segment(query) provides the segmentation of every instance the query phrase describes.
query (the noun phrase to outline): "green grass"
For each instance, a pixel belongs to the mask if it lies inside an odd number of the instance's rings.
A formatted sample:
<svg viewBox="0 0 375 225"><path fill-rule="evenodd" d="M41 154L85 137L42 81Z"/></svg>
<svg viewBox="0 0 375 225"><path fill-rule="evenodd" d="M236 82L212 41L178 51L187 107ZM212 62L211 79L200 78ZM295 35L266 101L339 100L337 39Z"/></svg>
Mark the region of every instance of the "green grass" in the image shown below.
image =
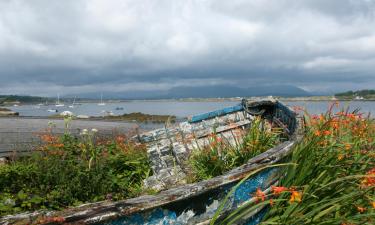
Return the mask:
<svg viewBox="0 0 375 225"><path fill-rule="evenodd" d="M189 177L189 182L194 182L207 179L221 175L225 172L244 164L251 158L269 149L278 144L281 140L280 130L267 128L267 126L259 117L253 121L252 125L249 129L244 131L240 129L232 131L232 134L236 141L236 144L231 143L214 132L210 136L208 140L209 144L201 149L194 149L189 159L189 164L192 171Z"/></svg>

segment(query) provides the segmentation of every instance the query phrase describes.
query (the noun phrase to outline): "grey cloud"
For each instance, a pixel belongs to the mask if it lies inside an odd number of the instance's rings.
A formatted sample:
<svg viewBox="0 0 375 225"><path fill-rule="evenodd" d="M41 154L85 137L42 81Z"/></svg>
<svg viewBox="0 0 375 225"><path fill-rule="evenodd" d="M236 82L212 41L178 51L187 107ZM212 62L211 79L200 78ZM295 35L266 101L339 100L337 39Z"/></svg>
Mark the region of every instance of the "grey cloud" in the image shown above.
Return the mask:
<svg viewBox="0 0 375 225"><path fill-rule="evenodd" d="M133 87L139 90L151 88L164 89L187 85L201 85L204 81L212 85L230 83L234 85L244 85L256 82L269 83L282 83L296 85L312 91L333 91L351 88L350 82L357 82L353 87L368 88L375 86L375 75L373 65L375 58L375 0L335 0L331 1L317 0L294 1L290 0L234 0L230 1L216 0L167 1L137 0L78 0L56 1L44 0L28 1L0 1L0 93L28 92L32 94L38 93L50 95L59 90L78 93L98 89L108 89L112 84L113 89L123 90Z"/></svg>

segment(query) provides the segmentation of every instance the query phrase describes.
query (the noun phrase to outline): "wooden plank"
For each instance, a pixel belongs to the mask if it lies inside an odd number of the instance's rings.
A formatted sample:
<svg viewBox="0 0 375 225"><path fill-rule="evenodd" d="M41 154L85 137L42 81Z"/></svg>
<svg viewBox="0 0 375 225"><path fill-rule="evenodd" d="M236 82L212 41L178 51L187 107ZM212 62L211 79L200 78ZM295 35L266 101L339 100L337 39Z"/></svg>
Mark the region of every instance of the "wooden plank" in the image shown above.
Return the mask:
<svg viewBox="0 0 375 225"><path fill-rule="evenodd" d="M243 108L241 104L231 107L229 107L222 109L206 113L194 116L189 120L190 123L194 123L201 122L201 121L211 119L216 117L225 115L231 113L243 110Z"/></svg>

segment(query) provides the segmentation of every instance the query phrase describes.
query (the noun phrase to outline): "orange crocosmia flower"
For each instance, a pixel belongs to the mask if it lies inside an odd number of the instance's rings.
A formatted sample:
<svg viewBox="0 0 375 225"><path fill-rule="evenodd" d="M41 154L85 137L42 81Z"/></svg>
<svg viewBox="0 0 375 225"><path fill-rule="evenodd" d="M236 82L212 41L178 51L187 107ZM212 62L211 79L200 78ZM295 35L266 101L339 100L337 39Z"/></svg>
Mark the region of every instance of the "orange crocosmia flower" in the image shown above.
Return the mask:
<svg viewBox="0 0 375 225"><path fill-rule="evenodd" d="M314 135L317 136L321 136L321 132L318 130L314 132Z"/></svg>
<svg viewBox="0 0 375 225"><path fill-rule="evenodd" d="M57 138L49 134L44 134L46 135L42 135L40 136L43 142L50 143L52 143L56 141L57 139Z"/></svg>
<svg viewBox="0 0 375 225"><path fill-rule="evenodd" d="M291 202L289 203L297 202L301 202L302 196L302 194L300 192L296 191L292 191L291 196L289 201Z"/></svg>
<svg viewBox="0 0 375 225"><path fill-rule="evenodd" d="M351 145L348 143L345 144L345 149L348 150L352 149L351 148Z"/></svg>
<svg viewBox="0 0 375 225"><path fill-rule="evenodd" d="M117 136L116 139L116 141L120 143L123 142L124 142L125 138L126 137L121 136Z"/></svg>
<svg viewBox="0 0 375 225"><path fill-rule="evenodd" d="M258 188L256 192L255 196L257 199L258 200L265 201L266 196L264 192L259 188Z"/></svg>
<svg viewBox="0 0 375 225"><path fill-rule="evenodd" d="M340 154L338 156L338 160L342 160L344 157L344 155Z"/></svg>
<svg viewBox="0 0 375 225"><path fill-rule="evenodd" d="M271 187L274 195L280 195L281 193L289 190L288 188L280 186L273 186Z"/></svg>
<svg viewBox="0 0 375 225"><path fill-rule="evenodd" d="M322 132L324 133L322 134L326 135L330 135L332 132L328 130L326 130Z"/></svg>
<svg viewBox="0 0 375 225"><path fill-rule="evenodd" d="M270 199L270 206L273 206L274 204L274 203L273 199Z"/></svg>
<svg viewBox="0 0 375 225"><path fill-rule="evenodd" d="M339 123L338 122L334 122L333 121L332 126L334 129L338 129L339 127Z"/></svg>
<svg viewBox="0 0 375 225"><path fill-rule="evenodd" d="M357 207L358 212L362 213L366 211L366 208L358 206Z"/></svg>
<svg viewBox="0 0 375 225"><path fill-rule="evenodd" d="M362 181L362 185L364 185L366 187L375 186L375 167L373 168L369 171L367 173L368 177L364 177L366 178Z"/></svg>
<svg viewBox="0 0 375 225"><path fill-rule="evenodd" d="M53 147L59 148L64 147L64 144L62 143L55 143L57 144L53 144Z"/></svg>

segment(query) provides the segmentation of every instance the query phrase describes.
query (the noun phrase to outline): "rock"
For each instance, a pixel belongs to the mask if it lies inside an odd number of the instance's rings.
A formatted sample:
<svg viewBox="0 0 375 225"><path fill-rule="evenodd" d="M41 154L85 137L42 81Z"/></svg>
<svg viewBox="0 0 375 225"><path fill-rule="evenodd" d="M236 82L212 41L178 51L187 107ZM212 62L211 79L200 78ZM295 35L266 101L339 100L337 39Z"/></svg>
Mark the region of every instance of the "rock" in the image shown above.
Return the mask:
<svg viewBox="0 0 375 225"><path fill-rule="evenodd" d="M0 111L0 116L17 116L20 114L18 112L10 111Z"/></svg>
<svg viewBox="0 0 375 225"><path fill-rule="evenodd" d="M77 118L82 119L89 119L90 117L86 115L78 115Z"/></svg>
<svg viewBox="0 0 375 225"><path fill-rule="evenodd" d="M64 111L59 114L62 116L73 116L74 114L70 111Z"/></svg>

